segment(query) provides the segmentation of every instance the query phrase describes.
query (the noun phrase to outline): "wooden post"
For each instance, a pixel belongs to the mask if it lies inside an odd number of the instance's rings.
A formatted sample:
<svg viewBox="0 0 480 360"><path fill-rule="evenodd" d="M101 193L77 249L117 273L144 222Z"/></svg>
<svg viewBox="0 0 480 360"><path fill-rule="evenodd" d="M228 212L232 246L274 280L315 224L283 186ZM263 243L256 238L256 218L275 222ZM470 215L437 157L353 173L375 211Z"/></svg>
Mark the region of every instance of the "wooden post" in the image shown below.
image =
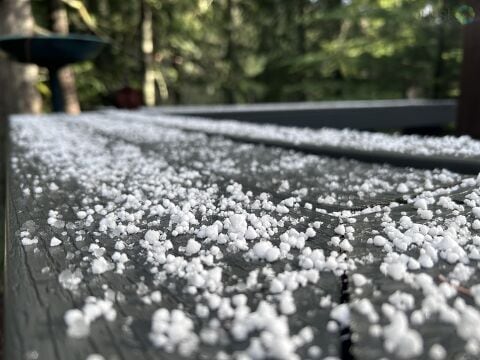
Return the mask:
<svg viewBox="0 0 480 360"><path fill-rule="evenodd" d="M64 101L65 113L76 114L80 112L80 105L78 99L75 82L75 77L74 73L70 67L65 67L59 70L58 77L59 82L62 89ZM50 27L53 32L61 34L68 34L69 28L67 12L62 1L63 0L49 0Z"/></svg>
<svg viewBox="0 0 480 360"><path fill-rule="evenodd" d="M461 91L458 104L457 127L458 134L467 134L476 138L480 138L480 5L478 0L470 2L477 12L474 21L464 26L463 31L463 60L461 69L460 90Z"/></svg>

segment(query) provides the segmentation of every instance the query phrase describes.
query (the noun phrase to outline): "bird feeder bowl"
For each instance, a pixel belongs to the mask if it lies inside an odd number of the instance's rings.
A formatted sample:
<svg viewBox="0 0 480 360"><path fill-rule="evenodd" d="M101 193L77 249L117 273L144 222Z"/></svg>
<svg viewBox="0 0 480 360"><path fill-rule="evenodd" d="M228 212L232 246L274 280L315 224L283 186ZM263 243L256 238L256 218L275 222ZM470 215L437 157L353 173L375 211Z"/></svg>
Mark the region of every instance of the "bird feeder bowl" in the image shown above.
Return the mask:
<svg viewBox="0 0 480 360"><path fill-rule="evenodd" d="M59 70L66 65L91 59L97 56L107 42L95 36L87 35L71 34L65 35L51 34L53 35L31 36L14 35L0 37L0 49L7 53L10 57L19 62L26 63L32 63L42 67L46 67L49 72L49 80L52 96L52 108L54 112L64 112L63 92L60 86L58 75Z"/></svg>

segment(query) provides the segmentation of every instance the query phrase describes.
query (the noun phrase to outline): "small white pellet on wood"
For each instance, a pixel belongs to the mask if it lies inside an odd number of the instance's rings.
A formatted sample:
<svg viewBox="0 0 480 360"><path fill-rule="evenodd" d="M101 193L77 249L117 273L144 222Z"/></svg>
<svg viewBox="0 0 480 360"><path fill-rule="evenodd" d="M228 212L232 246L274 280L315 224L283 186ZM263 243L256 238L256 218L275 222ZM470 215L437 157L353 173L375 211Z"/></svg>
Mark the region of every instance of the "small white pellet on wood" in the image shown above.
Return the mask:
<svg viewBox="0 0 480 360"><path fill-rule="evenodd" d="M52 237L50 241L50 247L54 247L59 246L62 242L61 240L55 237Z"/></svg>

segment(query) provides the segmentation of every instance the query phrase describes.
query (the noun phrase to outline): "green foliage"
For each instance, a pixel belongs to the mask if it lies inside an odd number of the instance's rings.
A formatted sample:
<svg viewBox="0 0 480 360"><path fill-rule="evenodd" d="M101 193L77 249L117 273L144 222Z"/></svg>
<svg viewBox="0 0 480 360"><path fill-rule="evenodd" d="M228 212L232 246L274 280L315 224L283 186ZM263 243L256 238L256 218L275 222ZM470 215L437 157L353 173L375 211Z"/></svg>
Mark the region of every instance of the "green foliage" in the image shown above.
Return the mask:
<svg viewBox="0 0 480 360"><path fill-rule="evenodd" d="M461 26L472 18L471 9L454 0L169 0L144 0L152 8L154 20L155 64L157 74L158 100L163 103L204 103L389 98L401 98L412 92L423 97L452 97L458 95L459 66L461 58ZM96 0L83 0L84 4L89 13L90 25L85 24L85 16L72 7L68 8L72 31L89 33L95 23L95 32L109 39L111 44L96 61L75 66L80 99L85 109L108 103L108 94L125 85L141 88L143 66L140 45L140 1ZM38 23L42 24L46 5L44 0L32 0Z"/></svg>

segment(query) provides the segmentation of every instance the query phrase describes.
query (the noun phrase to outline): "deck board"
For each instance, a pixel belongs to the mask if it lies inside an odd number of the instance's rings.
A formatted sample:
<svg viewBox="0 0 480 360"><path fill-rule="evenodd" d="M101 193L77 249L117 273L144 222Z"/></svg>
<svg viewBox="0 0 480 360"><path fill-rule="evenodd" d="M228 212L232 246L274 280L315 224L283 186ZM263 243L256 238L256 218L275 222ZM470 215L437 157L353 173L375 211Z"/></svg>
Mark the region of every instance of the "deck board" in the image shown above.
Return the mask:
<svg viewBox="0 0 480 360"><path fill-rule="evenodd" d="M313 249L321 249L327 254L344 251L330 242L343 210L352 213L348 218L356 217L354 251L345 255L357 265L346 273L364 273L380 292L380 297L369 292L357 293L350 280L350 302L366 297L371 299L378 314L391 293L399 289L414 293L419 305L423 296L401 281L394 281L377 270L386 255L383 250L366 243L375 231L384 231L378 216L383 210L366 211L378 205L383 208L396 201L400 206L392 209L392 217L398 220L404 210L417 223L427 222L419 217L409 200L426 192L447 189L449 193L457 192L459 202L476 187L462 184L468 176L445 171L405 168L345 159L337 159L259 144L244 143L220 136L171 128L158 123L135 121L107 114L94 113L82 118L57 117L31 118L14 118L8 178L6 273L6 358L30 358L35 351L41 359L85 359L89 354L100 353L108 359L181 359L177 351L170 353L155 347L149 339L153 313L157 308L181 309L193 322L197 334L218 316L213 310L208 320L199 317L195 310L197 303L205 301L203 289L196 295L187 292L186 280L177 274L171 274L161 280L152 273L145 250L140 244L147 229L158 229L165 232L174 244L171 254L182 256L182 248L194 234L173 235L169 216L149 217L147 205L145 217L135 223L141 230L134 234L115 235L110 231L102 232L97 229L104 215L96 213L92 225L87 225L76 217L77 210L97 204L111 205L110 213L125 207L104 189L115 189L124 194L136 194L144 206L147 200L159 201L169 197L167 193L155 193L167 179L174 184L171 202L182 205L191 197L189 190L204 195L207 188L214 188L217 192L212 197L217 206L230 197L227 189L230 184L242 185L242 193L255 200L264 191L275 205L292 196L298 196L298 206L291 209L287 217L272 210L250 208L247 202L233 209L238 212L244 208L256 216L269 215L285 222L270 239L275 244L281 243L280 234L292 227L302 232L315 221L322 221L321 227L307 245ZM339 331L328 331L332 306L319 307L320 299L328 294L335 304L342 300L341 279L342 271L319 270L320 281L293 291L297 311L287 317L291 336L306 326L313 328L313 341L295 351L302 359L312 355L307 350L315 345L322 349L322 356L345 357ZM291 256L269 264L263 261L246 259L244 251L230 252L227 245L218 244L225 257L217 262L223 270L221 296L230 299L237 293L244 292L248 297L248 305L253 311L263 299L277 307L275 298L269 293L270 275L288 271L300 271L299 258L301 251L292 249ZM81 340L67 336L64 315L67 310L82 308L88 296L111 299L117 315L113 322L101 317L92 322L89 335ZM360 360L392 356L384 349L382 340L368 335L369 322L353 311L350 327L354 344L350 352ZM120 238L128 245L124 251L130 259L123 274L108 271L98 275L92 273L91 266L94 257L88 250L89 245L96 242L105 248L105 257L109 258L115 251L115 242ZM246 341L234 341L231 336L231 320L220 320L225 333L221 337L224 342L212 346L200 341L192 357L211 360L222 351L229 357L247 348L255 333L250 334ZM427 359L429 346L439 339L443 340L453 329L440 321L418 328L424 336L425 351L421 357ZM81 269L83 278L76 291L64 288L57 277L66 269ZM196 214L199 222L194 229L228 217L225 212L217 209L206 215ZM238 287L254 269L261 273L258 287L241 291ZM465 341L456 337L448 337L449 348L456 353L465 353ZM50 210L57 210L66 227L57 228L47 225ZM146 304L141 298L155 290L161 290L163 300L158 304ZM438 266L426 272L433 277L450 272L454 266L440 262ZM27 230L39 239L36 245L22 245L20 232ZM63 241L59 247L48 246L53 235ZM399 183L409 183L408 193L396 191ZM317 199L336 195L335 203L323 203ZM361 259L371 253L375 260L369 264L361 264ZM478 282L478 270L464 286L471 286ZM84 241L75 241L79 230L85 230ZM361 188L365 184L370 184L374 178L376 189ZM432 180L431 188L425 189L425 178ZM472 298L464 297L468 304L475 306ZM286 179L290 188L281 189ZM61 151L68 155L58 161ZM304 208L306 203L313 204L313 209ZM99 165L98 173L90 163ZM53 181L59 189L49 188Z"/></svg>

